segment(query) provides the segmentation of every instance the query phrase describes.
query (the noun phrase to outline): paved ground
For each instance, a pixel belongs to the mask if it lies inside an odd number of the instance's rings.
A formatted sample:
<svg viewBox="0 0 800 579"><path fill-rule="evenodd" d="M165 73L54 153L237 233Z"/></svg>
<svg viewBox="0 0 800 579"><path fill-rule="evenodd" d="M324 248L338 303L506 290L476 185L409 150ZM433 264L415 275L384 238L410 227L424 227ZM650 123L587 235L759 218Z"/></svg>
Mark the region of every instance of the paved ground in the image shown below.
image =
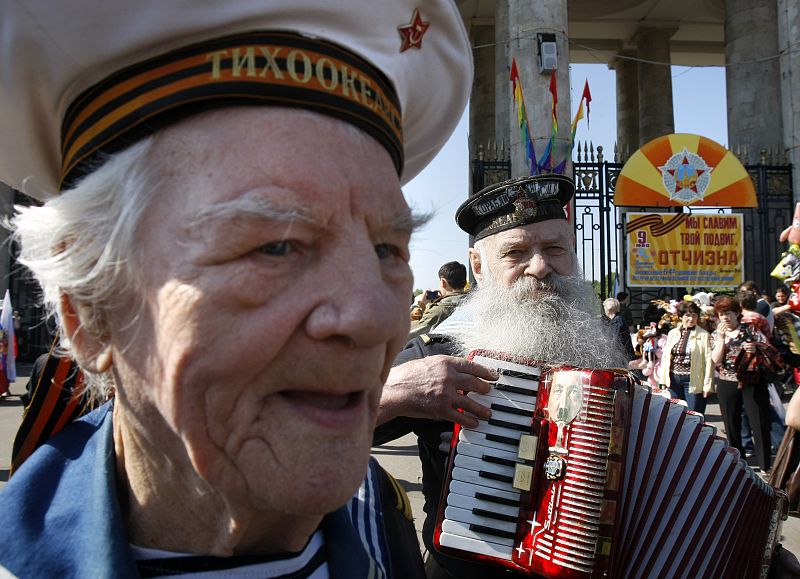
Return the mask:
<svg viewBox="0 0 800 579"><path fill-rule="evenodd" d="M421 469L417 453L416 436L410 435L374 450L374 454L383 465L398 479L408 492L414 513L418 534L420 533L423 519L423 500L421 490ZM30 366L22 365L18 370L19 378L11 387L12 395L0 400L0 488L4 485L8 475L13 438L20 421L23 409L19 396L24 390ZM800 517L790 517L784 523L782 540L784 547L800 558ZM714 401L707 409L707 420L721 428L721 419L718 406Z"/></svg>

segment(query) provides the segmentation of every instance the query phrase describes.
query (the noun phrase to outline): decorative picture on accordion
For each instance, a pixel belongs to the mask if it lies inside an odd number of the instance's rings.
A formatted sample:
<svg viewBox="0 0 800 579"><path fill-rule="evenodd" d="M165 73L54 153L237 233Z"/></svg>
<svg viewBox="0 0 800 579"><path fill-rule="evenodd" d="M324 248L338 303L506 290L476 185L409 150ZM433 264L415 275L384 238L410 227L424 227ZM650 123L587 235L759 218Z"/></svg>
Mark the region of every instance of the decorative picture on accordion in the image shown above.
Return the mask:
<svg viewBox="0 0 800 579"><path fill-rule="evenodd" d="M548 479L554 480L563 478L566 471L566 459L568 452L564 445L564 427L577 418L582 407L583 389L579 373L565 371L553 375L547 409L550 420L556 424L557 430L557 437L555 445L548 448L550 453L545 464L545 473Z"/></svg>
<svg viewBox="0 0 800 579"><path fill-rule="evenodd" d="M468 359L498 370L499 377L488 394L468 393L492 409L492 417L470 430L456 423L434 538L435 547L449 555L489 563L531 575L562 579L694 577L765 578L787 513L787 495L769 486L749 468L737 451L698 415L638 384L624 370L551 367L496 352L472 351Z"/></svg>

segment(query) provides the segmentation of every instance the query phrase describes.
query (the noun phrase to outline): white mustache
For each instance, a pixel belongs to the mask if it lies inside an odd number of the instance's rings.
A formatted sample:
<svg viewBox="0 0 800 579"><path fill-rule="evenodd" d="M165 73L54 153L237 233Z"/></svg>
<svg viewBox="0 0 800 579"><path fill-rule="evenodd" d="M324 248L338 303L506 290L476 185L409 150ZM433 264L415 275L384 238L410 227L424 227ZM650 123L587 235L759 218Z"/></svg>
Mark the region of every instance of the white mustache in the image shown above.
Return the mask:
<svg viewBox="0 0 800 579"><path fill-rule="evenodd" d="M607 337L607 328L600 318L600 303L591 286L578 275L564 276L550 273L544 280L523 276L507 288L490 278L477 287L462 306L473 321L472 327L455 337L465 353L478 348L490 349L545 362L595 368L627 367L627 359L615 342Z"/></svg>

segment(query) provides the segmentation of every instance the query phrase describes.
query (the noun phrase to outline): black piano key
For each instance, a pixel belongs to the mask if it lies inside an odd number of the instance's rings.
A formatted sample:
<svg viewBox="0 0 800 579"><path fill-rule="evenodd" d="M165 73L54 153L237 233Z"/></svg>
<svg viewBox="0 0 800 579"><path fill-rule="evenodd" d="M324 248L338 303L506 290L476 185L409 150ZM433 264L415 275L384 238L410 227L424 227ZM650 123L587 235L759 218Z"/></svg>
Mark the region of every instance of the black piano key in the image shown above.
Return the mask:
<svg viewBox="0 0 800 579"><path fill-rule="evenodd" d="M502 427L527 433L531 430L531 425L523 425L501 420L497 419L490 419L486 422L490 425Z"/></svg>
<svg viewBox="0 0 800 579"><path fill-rule="evenodd" d="M513 485L513 476L504 475L488 471L478 471L479 476L490 479L495 480L502 482L506 482Z"/></svg>
<svg viewBox="0 0 800 579"><path fill-rule="evenodd" d="M533 417L534 413L533 411L524 409L517 408L512 406L508 406L496 403L490 405L490 409L527 417Z"/></svg>
<svg viewBox="0 0 800 579"><path fill-rule="evenodd" d="M496 529L482 525L474 524L469 524L469 529L474 532L492 535L505 538L516 539L516 533L509 532Z"/></svg>
<svg viewBox="0 0 800 579"><path fill-rule="evenodd" d="M488 454L484 454L481 458L484 462L487 462L506 466L513 467L517 464L517 461L509 459L502 458Z"/></svg>
<svg viewBox="0 0 800 579"><path fill-rule="evenodd" d="M480 492L476 492L474 496L478 499L514 507L520 507L520 502L516 500L510 499L489 494Z"/></svg>
<svg viewBox="0 0 800 579"><path fill-rule="evenodd" d="M529 389L522 388L506 384L494 383L494 388L499 391L505 391L523 395L529 396L533 399L537 395Z"/></svg>
<svg viewBox="0 0 800 579"><path fill-rule="evenodd" d="M498 369L500 376L506 376L524 379L534 381L539 381L539 375L535 375L533 374L515 370L507 369Z"/></svg>
<svg viewBox="0 0 800 579"><path fill-rule="evenodd" d="M519 447L519 439L515 439L508 437L500 435L487 433L485 436L486 440Z"/></svg>
<svg viewBox="0 0 800 579"><path fill-rule="evenodd" d="M513 523L517 522L518 517L499 513L476 507L472 509L472 513L479 516L490 518L502 521Z"/></svg>

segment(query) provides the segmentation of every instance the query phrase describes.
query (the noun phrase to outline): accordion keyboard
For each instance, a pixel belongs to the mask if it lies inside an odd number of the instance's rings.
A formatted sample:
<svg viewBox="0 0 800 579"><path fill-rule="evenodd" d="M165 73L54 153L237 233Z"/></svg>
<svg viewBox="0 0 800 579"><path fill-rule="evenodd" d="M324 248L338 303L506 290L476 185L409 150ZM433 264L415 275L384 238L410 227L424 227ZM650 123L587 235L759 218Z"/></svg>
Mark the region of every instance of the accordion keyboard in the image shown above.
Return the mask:
<svg viewBox="0 0 800 579"><path fill-rule="evenodd" d="M498 369L500 376L487 395L470 392L469 396L492 410L492 416L489 420L481 421L476 429L460 429L451 481L449 486L439 540L441 545L508 560L512 560L522 493L530 487L538 444L538 438L531 433L541 368L477 356L472 361Z"/></svg>

